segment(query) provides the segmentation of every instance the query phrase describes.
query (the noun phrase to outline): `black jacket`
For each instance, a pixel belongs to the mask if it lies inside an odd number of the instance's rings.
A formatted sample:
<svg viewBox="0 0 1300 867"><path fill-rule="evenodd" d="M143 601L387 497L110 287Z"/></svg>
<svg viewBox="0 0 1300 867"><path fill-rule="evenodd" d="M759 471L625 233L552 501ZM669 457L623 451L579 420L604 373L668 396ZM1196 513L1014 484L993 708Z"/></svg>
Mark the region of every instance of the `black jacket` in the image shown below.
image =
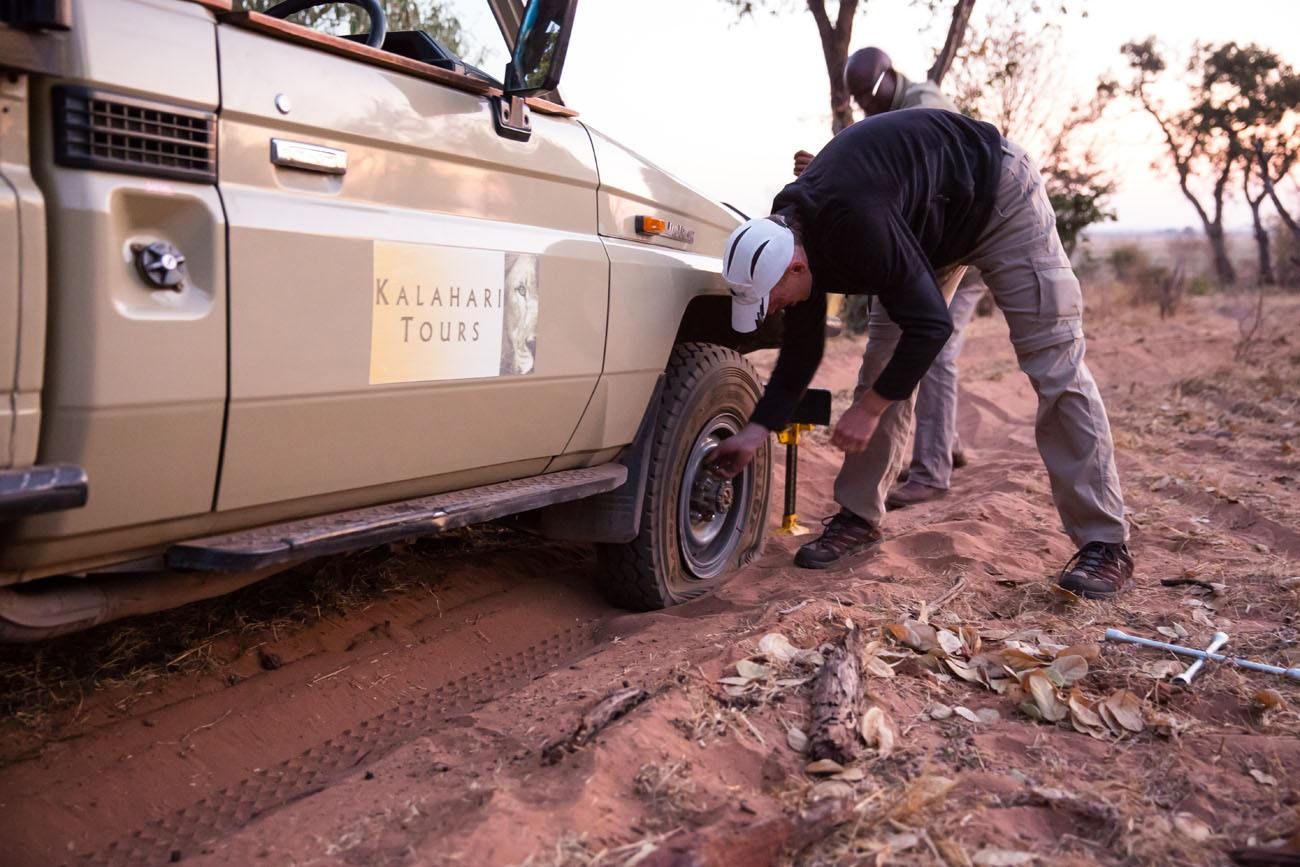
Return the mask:
<svg viewBox="0 0 1300 867"><path fill-rule="evenodd" d="M786 311L782 347L771 381L750 420L776 431L784 427L821 361L825 332L826 292L875 295L903 332L892 358L872 387L882 396L895 401L909 397L951 334L952 323L933 271L961 261L973 248L991 216L1001 169L1003 136L992 125L937 109L912 109L875 115L839 133L813 160L802 175L778 194L771 210L797 225L814 280L812 297Z"/></svg>

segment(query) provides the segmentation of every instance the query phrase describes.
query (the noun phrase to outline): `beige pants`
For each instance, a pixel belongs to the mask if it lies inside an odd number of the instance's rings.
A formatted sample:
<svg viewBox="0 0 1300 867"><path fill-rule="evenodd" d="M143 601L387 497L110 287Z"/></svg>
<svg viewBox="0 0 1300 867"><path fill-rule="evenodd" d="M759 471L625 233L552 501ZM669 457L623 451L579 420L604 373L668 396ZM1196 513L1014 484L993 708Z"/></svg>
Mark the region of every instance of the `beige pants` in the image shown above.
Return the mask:
<svg viewBox="0 0 1300 867"><path fill-rule="evenodd" d="M1126 542L1128 534L1108 419L1099 391L1084 361L1081 290L1056 232L1055 218L1037 167L1020 146L1005 141L1002 174L989 223L964 263L978 268L1008 323L1013 347L1039 398L1036 426L1037 444L1049 476L1054 500L1066 532L1078 546L1093 541ZM885 514L884 499L904 463L906 442L913 422L914 399L894 403L884 414L866 451L847 456L835 484L835 498L842 507L878 525ZM870 309L867 346L859 376L858 392L870 387L890 359L902 332L873 297Z"/></svg>

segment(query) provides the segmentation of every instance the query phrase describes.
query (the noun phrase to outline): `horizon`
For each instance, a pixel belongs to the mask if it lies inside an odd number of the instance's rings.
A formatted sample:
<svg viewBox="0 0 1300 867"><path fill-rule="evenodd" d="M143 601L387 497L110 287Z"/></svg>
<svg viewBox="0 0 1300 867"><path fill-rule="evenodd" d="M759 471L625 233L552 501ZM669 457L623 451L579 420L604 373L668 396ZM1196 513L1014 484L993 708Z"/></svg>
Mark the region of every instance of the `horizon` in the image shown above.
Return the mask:
<svg viewBox="0 0 1300 867"><path fill-rule="evenodd" d="M800 148L816 152L830 136L828 83L815 24L802 6L777 15L762 11L741 20L722 0L663 0L651 7L623 0L580 6L560 91L582 119L717 201L728 201L748 213L764 212L776 192L790 180L791 155ZM1088 18L1071 17L1063 29L1060 45L1065 103L1088 94L1103 74L1123 75L1120 44L1156 33L1173 69L1181 67L1194 40L1213 34L1215 41L1256 42L1277 52L1288 64L1300 65L1300 45L1279 35L1300 32L1300 5L1258 0L1243 0L1229 10L1209 0L1151 0L1142 4L1097 0L1087 5ZM1180 192L1154 122L1121 97L1096 127L1095 136L1108 144L1100 153L1121 186L1110 202L1119 220L1092 227L1098 231L1203 230L1196 213ZM901 72L922 79L947 28L946 8L933 18L907 0L867 0L855 23L850 51L872 44L887 48ZM496 25L468 0L452 0L472 37ZM1225 228L1249 230L1252 218L1238 191L1225 206ZM504 68L504 52L481 39L486 69ZM1294 174L1283 199L1300 200ZM635 24L636 38L629 38L629 24Z"/></svg>

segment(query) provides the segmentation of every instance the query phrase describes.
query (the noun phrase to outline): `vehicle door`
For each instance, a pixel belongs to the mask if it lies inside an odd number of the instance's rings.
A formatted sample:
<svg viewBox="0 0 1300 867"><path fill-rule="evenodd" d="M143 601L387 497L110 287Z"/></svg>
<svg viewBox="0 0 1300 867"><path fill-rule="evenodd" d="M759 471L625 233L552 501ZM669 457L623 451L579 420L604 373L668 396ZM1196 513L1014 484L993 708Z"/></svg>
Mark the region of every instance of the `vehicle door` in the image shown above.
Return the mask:
<svg viewBox="0 0 1300 867"><path fill-rule="evenodd" d="M589 137L575 119L533 112L526 141L499 135L483 82L416 63L384 63L310 31L256 15L233 16L218 28L221 66L220 189L230 225L230 399L217 506L219 510L348 491L363 500L392 499L395 492L444 490L534 474L563 451L594 389L602 365L609 267L596 231L596 168Z"/></svg>

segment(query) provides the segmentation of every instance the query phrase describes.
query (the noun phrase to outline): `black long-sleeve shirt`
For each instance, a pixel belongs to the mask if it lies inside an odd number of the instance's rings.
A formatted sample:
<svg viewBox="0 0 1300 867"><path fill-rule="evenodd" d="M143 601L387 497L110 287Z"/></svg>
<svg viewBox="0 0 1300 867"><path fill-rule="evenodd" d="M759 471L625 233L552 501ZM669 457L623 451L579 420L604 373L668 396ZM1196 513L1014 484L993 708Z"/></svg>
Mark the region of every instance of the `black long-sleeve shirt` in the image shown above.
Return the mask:
<svg viewBox="0 0 1300 867"><path fill-rule="evenodd" d="M909 397L951 334L952 323L933 271L958 262L973 249L992 212L1002 159L1002 136L994 126L939 109L915 109L872 116L841 132L824 147L799 178L777 194L771 210L797 223L814 282L810 298L786 310L783 340L775 371L750 420L775 431L784 427L819 366L824 345L827 292L875 295L902 332L894 354L872 387L881 396L895 401Z"/></svg>

